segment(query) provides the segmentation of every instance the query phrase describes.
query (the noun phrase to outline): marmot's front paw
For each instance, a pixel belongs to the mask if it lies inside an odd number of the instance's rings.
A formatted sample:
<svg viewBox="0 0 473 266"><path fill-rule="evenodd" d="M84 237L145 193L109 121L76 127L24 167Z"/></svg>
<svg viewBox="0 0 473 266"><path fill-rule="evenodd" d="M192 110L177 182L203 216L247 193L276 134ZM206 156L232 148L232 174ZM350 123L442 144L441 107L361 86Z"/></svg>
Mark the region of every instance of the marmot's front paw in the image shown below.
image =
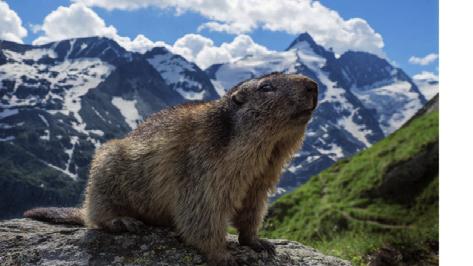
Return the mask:
<svg viewBox="0 0 473 266"><path fill-rule="evenodd" d="M143 222L131 217L117 217L106 223L107 226L106 230L107 229L112 232L129 232L137 234L141 233L145 231L146 227Z"/></svg>
<svg viewBox="0 0 473 266"><path fill-rule="evenodd" d="M274 255L276 254L275 247L271 242L262 239L256 238L257 239L249 240L241 240L239 241L241 245L249 246L252 249L257 252L265 251L269 253L267 254Z"/></svg>

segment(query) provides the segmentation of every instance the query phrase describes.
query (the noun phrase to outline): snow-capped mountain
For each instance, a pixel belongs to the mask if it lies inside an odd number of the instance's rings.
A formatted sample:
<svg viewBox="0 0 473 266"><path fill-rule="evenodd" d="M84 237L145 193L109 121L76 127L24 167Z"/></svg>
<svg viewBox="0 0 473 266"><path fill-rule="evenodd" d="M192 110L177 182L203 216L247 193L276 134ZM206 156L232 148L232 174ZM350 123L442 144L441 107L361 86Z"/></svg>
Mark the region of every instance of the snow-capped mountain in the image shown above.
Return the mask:
<svg viewBox="0 0 473 266"><path fill-rule="evenodd" d="M107 140L123 136L149 115L166 107L198 98L204 100L218 97L214 87L203 71L183 58L172 54L163 48L157 48L144 55L129 52L110 39L95 37L62 41L39 46L24 45L0 40L0 152L1 156L0 165L0 210L7 212L13 207L18 211L33 204L50 204L55 203L66 204L77 201L86 178L89 163L96 147ZM32 190L42 195L35 197L39 202L28 201ZM12 200L19 196L12 193L21 193L24 201L12 205ZM166 66L165 72L161 66Z"/></svg>
<svg viewBox="0 0 473 266"><path fill-rule="evenodd" d="M309 34L300 34L286 51L272 53L260 56L249 56L231 63L214 65L206 70L218 91L225 91L243 80L272 72L301 73L314 79L320 84L319 105L307 128L305 141L302 148L289 165L281 180L279 192L290 190L338 160L351 155L371 145L399 127L427 102L414 83L403 71L392 66L385 60L371 54L360 52L348 52L337 58L334 53L315 43Z"/></svg>
<svg viewBox="0 0 473 266"><path fill-rule="evenodd" d="M370 54L358 52L348 52L337 58L334 53L315 43L308 34L302 34L284 51L258 56L249 56L228 64L213 65L203 72L197 65L159 46L143 54L128 52L110 39L95 37L66 40L40 46L24 45L0 40L0 211L3 217L18 215L24 209L40 205L69 205L78 203L86 179L89 163L96 148L105 141L123 136L149 115L166 107L191 100L210 100L222 95L239 81L276 71L304 74L318 81L320 85L319 106L308 126L305 143L285 172L280 184L280 193L292 189L341 158L349 156L371 145L397 128L425 103L425 99L411 79L400 69L393 67L385 60Z"/></svg>
<svg viewBox="0 0 473 266"><path fill-rule="evenodd" d="M401 69L393 67L387 61L369 53L361 52L345 52L338 60L341 68L343 79L341 83L360 99L365 107L376 110L375 116L379 122L381 127L386 135L390 134L401 126L421 108L427 101L413 81Z"/></svg>
<svg viewBox="0 0 473 266"><path fill-rule="evenodd" d="M431 99L436 95L438 94L439 90L439 80L438 76L430 72L422 72L418 74L417 74L412 77L414 81L426 99L430 100Z"/></svg>
<svg viewBox="0 0 473 266"><path fill-rule="evenodd" d="M219 97L205 72L200 69L197 65L186 60L182 56L171 53L165 48L161 47L157 47L143 55L147 60L161 75L168 86L180 94L184 98L187 100L204 100L215 99Z"/></svg>

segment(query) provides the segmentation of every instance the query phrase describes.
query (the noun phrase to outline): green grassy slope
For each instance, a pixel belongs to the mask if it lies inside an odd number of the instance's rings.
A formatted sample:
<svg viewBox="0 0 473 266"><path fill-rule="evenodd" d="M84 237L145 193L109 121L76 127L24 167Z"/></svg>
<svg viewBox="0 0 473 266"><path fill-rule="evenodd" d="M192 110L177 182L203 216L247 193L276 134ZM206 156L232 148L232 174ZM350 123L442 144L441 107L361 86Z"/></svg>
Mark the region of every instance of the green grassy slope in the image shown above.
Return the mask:
<svg viewBox="0 0 473 266"><path fill-rule="evenodd" d="M340 161L319 175L313 177L304 185L277 200L271 207L262 232L267 237L293 239L312 246L325 253L351 260L354 264L397 265L429 265L438 263L438 191L439 187L438 170L438 112L432 112L420 116L393 134L366 150L348 159Z"/></svg>

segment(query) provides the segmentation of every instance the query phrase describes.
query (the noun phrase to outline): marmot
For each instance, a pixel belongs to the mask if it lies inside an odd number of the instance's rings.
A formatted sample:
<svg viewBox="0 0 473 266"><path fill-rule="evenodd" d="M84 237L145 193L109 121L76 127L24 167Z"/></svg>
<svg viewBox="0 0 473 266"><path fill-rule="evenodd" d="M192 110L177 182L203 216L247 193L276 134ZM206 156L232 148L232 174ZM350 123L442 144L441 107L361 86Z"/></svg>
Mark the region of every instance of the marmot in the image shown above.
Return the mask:
<svg viewBox="0 0 473 266"><path fill-rule="evenodd" d="M111 140L98 149L92 161L84 204L81 209L69 208L38 208L25 212L26 217L60 223L75 223L115 232L124 231L138 232L143 224L173 226L186 243L195 246L207 255L209 264L224 265L236 264L226 247L226 232L229 222L239 231L239 244L248 246L257 251L265 250L274 254L274 247L268 242L258 238L257 232L265 214L268 194L275 188L284 165L301 145L306 126L317 104L318 87L316 82L302 75L273 73L245 81L235 86L222 98L208 102L183 104L165 109L151 116L123 139Z"/></svg>

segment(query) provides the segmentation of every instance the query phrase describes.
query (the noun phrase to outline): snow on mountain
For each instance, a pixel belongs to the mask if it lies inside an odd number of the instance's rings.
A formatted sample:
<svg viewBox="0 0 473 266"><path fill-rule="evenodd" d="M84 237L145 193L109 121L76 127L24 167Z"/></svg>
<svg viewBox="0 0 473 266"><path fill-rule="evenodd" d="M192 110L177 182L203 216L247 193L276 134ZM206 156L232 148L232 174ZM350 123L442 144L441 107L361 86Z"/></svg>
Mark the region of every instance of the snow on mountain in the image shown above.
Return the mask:
<svg viewBox="0 0 473 266"><path fill-rule="evenodd" d="M363 52L345 52L338 60L342 68L345 86L360 99L365 107L376 111L375 115L381 126L385 134L388 135L397 129L411 117L427 102L425 98L413 81L400 69L394 67L385 60L371 54Z"/></svg>
<svg viewBox="0 0 473 266"><path fill-rule="evenodd" d="M257 57L249 56L237 61L233 63L222 64L215 73L213 79L217 81L227 90L228 90L235 85L244 80L256 77L260 75L276 71L281 72L295 72L294 68L297 61L297 54L293 51L284 52L268 54Z"/></svg>
<svg viewBox="0 0 473 266"><path fill-rule="evenodd" d="M119 109L120 112L125 119L130 128L134 129L137 127L138 123L142 121L143 119L136 108L137 100L126 100L120 97L113 97L112 100L112 104Z"/></svg>
<svg viewBox="0 0 473 266"><path fill-rule="evenodd" d="M156 47L144 55L147 60L161 75L168 86L178 92L181 96L187 100L204 100L215 99L219 96L205 73L197 65L186 60L182 56L171 53L165 47Z"/></svg>
<svg viewBox="0 0 473 266"><path fill-rule="evenodd" d="M145 55L129 52L110 39L98 37L90 37L67 40L36 46L0 41L0 159L0 187L20 191L21 206L34 206L40 204L75 202L81 191L87 176L90 161L96 148L109 139L121 137L126 134L147 116L164 108L191 100L207 100L218 97L212 84L204 72L194 64L165 50L156 49ZM32 193L36 193L35 202L30 201Z"/></svg>
<svg viewBox="0 0 473 266"><path fill-rule="evenodd" d="M438 76L431 72L425 72L425 71L420 73L413 76L413 81L415 82L419 89L427 100L429 100L433 98L439 91L439 80Z"/></svg>
<svg viewBox="0 0 473 266"><path fill-rule="evenodd" d="M87 125L79 112L81 108L81 98L91 90L98 86L116 67L97 58L70 58L74 45L74 41L69 43L70 47L62 61L58 56L57 45L49 48L35 47L22 51L4 49L3 52L6 58L6 63L0 66L0 80L2 84L2 90L0 102L0 108L6 109L27 108L35 108L44 110L53 115L60 113L66 116L71 116L69 125L79 132L88 135L90 130L86 130ZM43 141L50 138L43 137Z"/></svg>
<svg viewBox="0 0 473 266"><path fill-rule="evenodd" d="M408 82L396 80L391 83L367 90L356 88L352 88L352 92L360 99L367 108L374 108L377 112L377 116L381 123L381 127L386 134L390 134L396 130L401 126L421 108L424 104L420 98L419 93L411 90L412 84Z"/></svg>
<svg viewBox="0 0 473 266"><path fill-rule="evenodd" d="M100 135L101 130L87 127L87 119L81 114L82 104L82 98L106 79L116 68L111 63L95 57L78 57L76 53L84 53L89 39L74 40L39 46L20 45L8 42L0 42L5 60L0 66L0 109L2 113L0 117L2 123L11 125L8 129L0 130L0 135L7 135L12 134L25 137L43 143L47 146L56 144L56 154L47 158L38 158L43 164L61 172L77 181L77 166L73 161L75 148L79 143L79 135L85 135L82 144L91 143L95 146L101 142L95 137ZM9 142L29 150L31 144L23 142L22 138L10 138ZM31 119L41 123L34 129L30 123ZM45 150L37 147L33 153L44 154ZM56 120L65 124L58 127L57 123L51 123L47 120ZM58 133L59 127L67 130ZM57 141L60 137L62 141Z"/></svg>
<svg viewBox="0 0 473 266"><path fill-rule="evenodd" d="M14 115L18 114L18 109L14 109L13 108L9 109L4 109L1 111L0 112L0 119L1 119ZM8 125L4 124L5 125L4 128Z"/></svg>

